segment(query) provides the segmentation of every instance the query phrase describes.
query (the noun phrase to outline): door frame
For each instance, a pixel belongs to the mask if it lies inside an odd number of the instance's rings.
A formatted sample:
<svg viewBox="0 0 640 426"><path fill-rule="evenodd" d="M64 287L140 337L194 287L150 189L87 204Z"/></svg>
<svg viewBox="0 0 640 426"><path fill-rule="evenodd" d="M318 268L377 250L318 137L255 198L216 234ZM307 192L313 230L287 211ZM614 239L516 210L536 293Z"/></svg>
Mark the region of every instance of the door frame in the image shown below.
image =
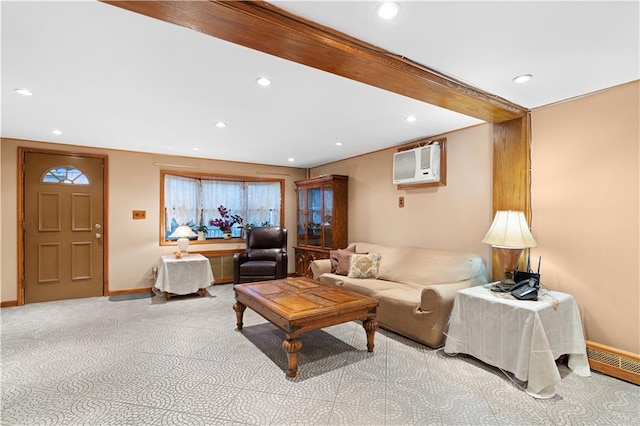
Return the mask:
<svg viewBox="0 0 640 426"><path fill-rule="evenodd" d="M80 152L52 150L18 146L17 185L17 264L17 306L25 305L25 291L24 272L25 268L24 263L25 255L24 250L24 222L25 218L24 203L24 189L25 157L27 153L35 153L101 159L103 164L103 279L103 296L109 296L108 261L109 246L108 205L108 156L106 155Z"/></svg>

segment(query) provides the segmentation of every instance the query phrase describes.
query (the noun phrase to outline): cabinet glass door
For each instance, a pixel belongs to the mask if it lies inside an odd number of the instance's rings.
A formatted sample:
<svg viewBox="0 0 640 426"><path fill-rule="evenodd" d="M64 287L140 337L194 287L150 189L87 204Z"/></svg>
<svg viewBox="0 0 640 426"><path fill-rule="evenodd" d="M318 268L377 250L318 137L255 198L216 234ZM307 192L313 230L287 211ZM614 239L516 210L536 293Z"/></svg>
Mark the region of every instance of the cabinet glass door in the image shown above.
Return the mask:
<svg viewBox="0 0 640 426"><path fill-rule="evenodd" d="M333 248L333 190L331 186L325 186L323 192L323 216L322 221L323 247L328 248Z"/></svg>
<svg viewBox="0 0 640 426"><path fill-rule="evenodd" d="M306 210L305 197L306 191L300 189L297 191L298 195L298 202L297 204L298 208L297 215L298 213L297 230L297 238L298 244L307 244L306 237Z"/></svg>
<svg viewBox="0 0 640 426"><path fill-rule="evenodd" d="M322 210L322 191L320 187L310 188L307 191L307 244L314 246L321 246Z"/></svg>

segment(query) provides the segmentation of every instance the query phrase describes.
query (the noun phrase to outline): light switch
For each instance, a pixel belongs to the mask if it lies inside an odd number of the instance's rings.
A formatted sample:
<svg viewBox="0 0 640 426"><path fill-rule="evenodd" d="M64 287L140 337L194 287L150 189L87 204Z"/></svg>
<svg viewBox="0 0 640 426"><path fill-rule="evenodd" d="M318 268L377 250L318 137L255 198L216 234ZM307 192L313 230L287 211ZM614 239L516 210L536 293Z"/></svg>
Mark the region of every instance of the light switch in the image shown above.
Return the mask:
<svg viewBox="0 0 640 426"><path fill-rule="evenodd" d="M402 196L399 197L399 202L398 204L400 208L403 208L404 206L404 197Z"/></svg>

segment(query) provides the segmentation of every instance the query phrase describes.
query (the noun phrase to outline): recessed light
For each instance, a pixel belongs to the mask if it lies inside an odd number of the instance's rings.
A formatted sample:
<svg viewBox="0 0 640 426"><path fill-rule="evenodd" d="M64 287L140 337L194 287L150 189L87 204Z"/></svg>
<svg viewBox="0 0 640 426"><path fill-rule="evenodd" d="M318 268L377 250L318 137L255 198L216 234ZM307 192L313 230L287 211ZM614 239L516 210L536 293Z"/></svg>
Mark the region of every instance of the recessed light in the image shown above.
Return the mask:
<svg viewBox="0 0 640 426"><path fill-rule="evenodd" d="M341 142L335 142L335 146L343 146L343 143Z"/></svg>
<svg viewBox="0 0 640 426"><path fill-rule="evenodd" d="M193 147L192 150L194 151L198 151L201 149L197 147Z"/></svg>
<svg viewBox="0 0 640 426"><path fill-rule="evenodd" d="M271 80L269 78L265 77L261 77L256 80L257 84L258 84L264 87L268 86L271 84Z"/></svg>
<svg viewBox="0 0 640 426"><path fill-rule="evenodd" d="M515 83L519 83L519 84L527 82L533 78L533 75L531 74L524 74L515 77L511 80Z"/></svg>
<svg viewBox="0 0 640 426"><path fill-rule="evenodd" d="M405 120L406 122L411 123L415 122L417 120L416 116L412 115L410 115L405 118Z"/></svg>
<svg viewBox="0 0 640 426"><path fill-rule="evenodd" d="M395 17L398 13L400 8L399 4L395 2L391 2L387 1L382 3L378 6L377 11L378 16L384 19L391 19Z"/></svg>
<svg viewBox="0 0 640 426"><path fill-rule="evenodd" d="M289 157L288 160L288 162L293 162L296 160L292 157Z"/></svg>
<svg viewBox="0 0 640 426"><path fill-rule="evenodd" d="M220 128L224 128L228 125L224 122L219 121L221 122L216 122L215 125L216 127Z"/></svg>
<svg viewBox="0 0 640 426"><path fill-rule="evenodd" d="M60 130L56 129L54 131L53 129L51 133L55 135L59 135L58 136L63 134L64 133Z"/></svg>
<svg viewBox="0 0 640 426"><path fill-rule="evenodd" d="M24 96L32 96L33 94L32 92L27 89L23 88L17 88L13 90L15 91L15 92Z"/></svg>

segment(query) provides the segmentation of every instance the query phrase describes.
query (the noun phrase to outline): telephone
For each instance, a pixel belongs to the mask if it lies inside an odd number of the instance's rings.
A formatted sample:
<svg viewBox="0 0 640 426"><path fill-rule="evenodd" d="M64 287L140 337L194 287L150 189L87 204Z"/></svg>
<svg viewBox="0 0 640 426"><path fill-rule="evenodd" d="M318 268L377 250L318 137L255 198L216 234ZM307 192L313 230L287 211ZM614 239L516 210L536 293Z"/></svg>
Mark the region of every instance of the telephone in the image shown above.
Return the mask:
<svg viewBox="0 0 640 426"><path fill-rule="evenodd" d="M523 280L515 284L511 291L511 295L520 300L537 300L538 295L539 283L537 279L533 277L526 280Z"/></svg>

